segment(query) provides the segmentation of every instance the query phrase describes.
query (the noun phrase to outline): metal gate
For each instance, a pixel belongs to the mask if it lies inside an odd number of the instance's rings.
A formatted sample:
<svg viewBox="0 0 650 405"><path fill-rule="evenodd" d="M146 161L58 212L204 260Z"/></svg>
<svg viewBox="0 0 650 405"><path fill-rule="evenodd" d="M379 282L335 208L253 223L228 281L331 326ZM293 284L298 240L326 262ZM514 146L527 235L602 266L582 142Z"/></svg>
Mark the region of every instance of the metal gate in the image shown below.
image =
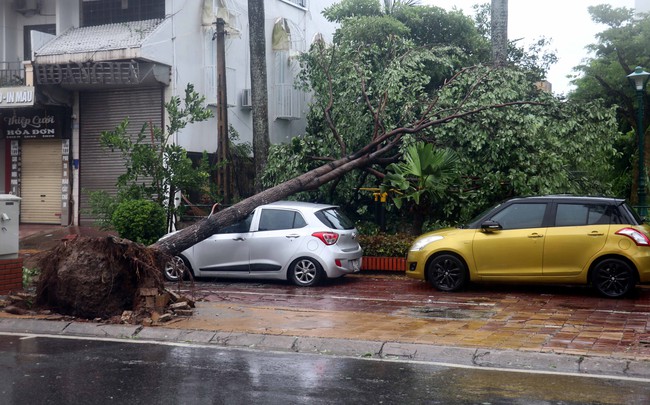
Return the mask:
<svg viewBox="0 0 650 405"><path fill-rule="evenodd" d="M158 127L162 127L163 113L163 88L146 88L144 89L124 89L105 92L88 92L80 93L80 160L79 164L80 204L80 224L91 224L97 219L90 211L90 192L102 190L114 196L117 191L116 181L119 176L127 171L124 162L119 151L112 152L100 146L100 136L103 131L113 130L126 118L130 119L127 131L134 140L145 122Z"/></svg>
<svg viewBox="0 0 650 405"><path fill-rule="evenodd" d="M21 185L21 222L27 223L61 224L62 150L61 139L39 139L37 140L23 140L21 146L22 154Z"/></svg>

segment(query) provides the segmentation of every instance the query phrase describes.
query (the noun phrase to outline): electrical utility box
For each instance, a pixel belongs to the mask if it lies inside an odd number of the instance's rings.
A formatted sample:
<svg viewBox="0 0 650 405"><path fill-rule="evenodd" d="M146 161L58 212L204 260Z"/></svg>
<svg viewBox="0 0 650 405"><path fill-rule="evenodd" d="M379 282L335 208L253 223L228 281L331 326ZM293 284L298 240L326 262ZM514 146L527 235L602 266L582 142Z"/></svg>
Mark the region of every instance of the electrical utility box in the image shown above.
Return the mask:
<svg viewBox="0 0 650 405"><path fill-rule="evenodd" d="M19 227L20 197L9 194L0 194L0 259L12 259L18 257L19 247Z"/></svg>

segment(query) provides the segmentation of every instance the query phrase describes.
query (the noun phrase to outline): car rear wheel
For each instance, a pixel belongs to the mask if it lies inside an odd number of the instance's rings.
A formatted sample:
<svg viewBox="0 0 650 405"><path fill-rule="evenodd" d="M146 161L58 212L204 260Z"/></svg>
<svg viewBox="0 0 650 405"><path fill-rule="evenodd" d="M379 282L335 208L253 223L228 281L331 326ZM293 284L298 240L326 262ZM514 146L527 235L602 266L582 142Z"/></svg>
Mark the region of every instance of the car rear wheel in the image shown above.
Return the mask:
<svg viewBox="0 0 650 405"><path fill-rule="evenodd" d="M312 259L308 258L300 258L291 264L289 270L289 279L298 286L305 287L313 286L319 283L323 277L323 271L319 263Z"/></svg>
<svg viewBox="0 0 650 405"><path fill-rule="evenodd" d="M184 259L180 256L174 256L171 260L166 263L164 270L164 277L169 281L179 281L188 276L189 274L189 268Z"/></svg>
<svg viewBox="0 0 650 405"><path fill-rule="evenodd" d="M449 292L460 290L466 286L467 282L467 269L463 261L456 256L449 254L443 254L434 258L430 263L427 270L428 280L436 289Z"/></svg>
<svg viewBox="0 0 650 405"><path fill-rule="evenodd" d="M624 296L630 292L634 287L636 282L633 268L626 262L622 260L614 258L601 260L594 268L592 274L592 284L601 295L612 298L616 298Z"/></svg>

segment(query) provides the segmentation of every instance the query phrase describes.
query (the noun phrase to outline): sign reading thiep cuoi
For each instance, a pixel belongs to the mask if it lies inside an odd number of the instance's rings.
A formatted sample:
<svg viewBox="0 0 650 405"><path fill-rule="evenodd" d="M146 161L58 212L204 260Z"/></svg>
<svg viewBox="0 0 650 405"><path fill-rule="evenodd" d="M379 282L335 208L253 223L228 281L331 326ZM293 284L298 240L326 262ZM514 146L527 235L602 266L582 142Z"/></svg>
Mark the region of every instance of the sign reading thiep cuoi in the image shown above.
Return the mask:
<svg viewBox="0 0 650 405"><path fill-rule="evenodd" d="M42 109L28 110L16 112L9 115L5 115L1 117L2 130L6 139L31 139L60 138L64 137L63 130L62 116L53 111Z"/></svg>

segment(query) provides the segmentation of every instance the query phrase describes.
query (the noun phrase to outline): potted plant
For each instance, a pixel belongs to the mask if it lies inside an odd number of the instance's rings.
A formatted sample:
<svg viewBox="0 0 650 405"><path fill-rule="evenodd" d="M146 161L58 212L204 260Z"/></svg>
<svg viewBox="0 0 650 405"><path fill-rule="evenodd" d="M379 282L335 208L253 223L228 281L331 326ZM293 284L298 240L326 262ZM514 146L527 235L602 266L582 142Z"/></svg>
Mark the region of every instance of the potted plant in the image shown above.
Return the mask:
<svg viewBox="0 0 650 405"><path fill-rule="evenodd" d="M385 234L364 235L359 235L359 242L364 250L362 266L362 270L375 270L402 271L406 271L406 257L408 250L414 239L414 236L402 233L392 234Z"/></svg>

